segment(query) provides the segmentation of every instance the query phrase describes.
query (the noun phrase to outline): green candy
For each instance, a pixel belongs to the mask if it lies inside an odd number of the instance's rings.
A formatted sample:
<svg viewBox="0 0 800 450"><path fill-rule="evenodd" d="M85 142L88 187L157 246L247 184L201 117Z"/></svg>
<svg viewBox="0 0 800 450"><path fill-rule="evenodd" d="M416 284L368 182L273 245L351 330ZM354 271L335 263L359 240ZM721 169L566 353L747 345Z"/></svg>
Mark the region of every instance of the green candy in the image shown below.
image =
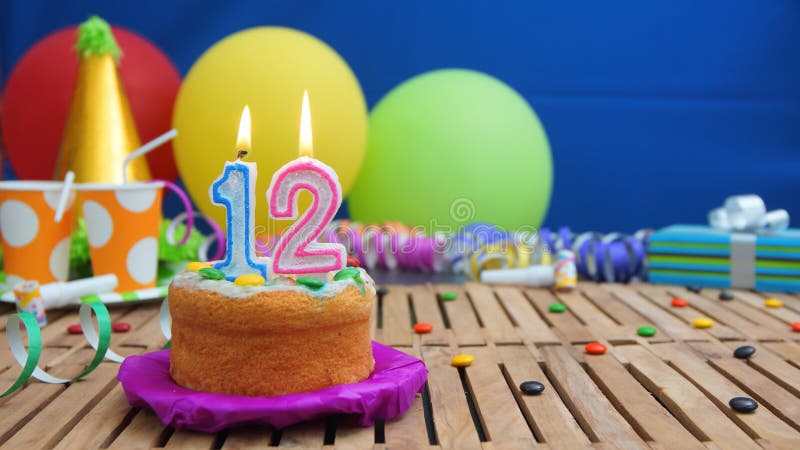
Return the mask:
<svg viewBox="0 0 800 450"><path fill-rule="evenodd" d="M361 277L361 272L357 268L353 267L348 267L341 270L334 275L333 280L338 281L349 279L353 279L362 295L366 295L366 291L364 287L362 278Z"/></svg>
<svg viewBox="0 0 800 450"><path fill-rule="evenodd" d="M640 336L647 337L651 337L655 335L657 331L655 327L649 326L642 326L637 329L637 334Z"/></svg>
<svg viewBox="0 0 800 450"><path fill-rule="evenodd" d="M322 288L325 284L324 282L316 278L312 277L300 277L295 280L295 284L304 286L312 290L318 290Z"/></svg>
<svg viewBox="0 0 800 450"><path fill-rule="evenodd" d="M441 299L447 301L451 301L456 300L457 296L457 294L453 292L447 292L441 294Z"/></svg>
<svg viewBox="0 0 800 450"><path fill-rule="evenodd" d="M217 269L211 268L204 268L197 271L202 278L210 280L221 280L225 279L225 274L221 271Z"/></svg>
<svg viewBox="0 0 800 450"><path fill-rule="evenodd" d="M353 267L348 267L339 271L334 275L333 280L338 281L349 279L352 279L359 284L362 284L361 273L357 268Z"/></svg>
<svg viewBox="0 0 800 450"><path fill-rule="evenodd" d="M562 313L566 311L567 307L567 306L561 303L554 303L549 306L549 311L555 313Z"/></svg>

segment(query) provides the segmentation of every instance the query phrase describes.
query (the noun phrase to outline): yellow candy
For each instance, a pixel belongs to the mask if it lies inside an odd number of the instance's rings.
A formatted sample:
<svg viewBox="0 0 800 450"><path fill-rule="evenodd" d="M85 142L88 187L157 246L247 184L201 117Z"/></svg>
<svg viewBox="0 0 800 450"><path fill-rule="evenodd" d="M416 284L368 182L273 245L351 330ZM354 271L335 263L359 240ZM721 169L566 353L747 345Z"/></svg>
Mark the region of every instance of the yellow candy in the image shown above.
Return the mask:
<svg viewBox="0 0 800 450"><path fill-rule="evenodd" d="M209 268L213 267L209 264L204 262L191 262L186 265L186 270L194 272L198 272L200 270L204 268Z"/></svg>
<svg viewBox="0 0 800 450"><path fill-rule="evenodd" d="M255 274L246 274L238 276L235 280L233 284L240 286L263 286L266 280L262 276Z"/></svg>
<svg viewBox="0 0 800 450"><path fill-rule="evenodd" d="M452 358L451 365L455 367L467 367L471 365L475 358L471 355L467 354L459 354Z"/></svg>
<svg viewBox="0 0 800 450"><path fill-rule="evenodd" d="M693 321L693 325L695 328L699 328L703 329L712 327L714 325L714 321L712 319L703 317L704 318L698 318Z"/></svg>
<svg viewBox="0 0 800 450"><path fill-rule="evenodd" d="M782 307L783 304L781 300L774 298L768 298L764 301L764 305L765 307L774 308L778 308Z"/></svg>

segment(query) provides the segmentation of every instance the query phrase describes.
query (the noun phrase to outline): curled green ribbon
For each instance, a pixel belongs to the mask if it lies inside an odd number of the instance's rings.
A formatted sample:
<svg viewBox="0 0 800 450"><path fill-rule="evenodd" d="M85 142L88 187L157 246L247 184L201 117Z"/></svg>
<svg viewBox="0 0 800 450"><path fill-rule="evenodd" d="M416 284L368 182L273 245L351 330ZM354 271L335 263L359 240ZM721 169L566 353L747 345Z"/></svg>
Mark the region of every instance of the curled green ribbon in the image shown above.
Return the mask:
<svg viewBox="0 0 800 450"><path fill-rule="evenodd" d="M91 346L95 349L95 353L89 365L79 374L72 378L62 378L51 375L38 367L43 346L40 328L34 316L27 312L20 312L12 315L7 319L6 332L9 347L16 361L23 369L11 387L1 394L0 399L7 396L22 388L31 376L46 383L57 384L69 383L84 377L97 368L105 358L120 363L124 358L109 349L111 333L111 320L107 309L101 301L81 305L79 316L83 334ZM25 348L20 331L20 323L23 324L28 336L28 349ZM92 319L92 311L97 318L98 329L95 329Z"/></svg>
<svg viewBox="0 0 800 450"><path fill-rule="evenodd" d="M25 384L36 368L42 351L42 342L41 331L34 315L28 312L21 312L11 315L7 320L6 328L7 342L14 353L15 341L21 346L22 341L20 333L20 324L24 325L28 336L29 349L26 353L24 363L21 363L23 368L22 372L12 385L4 392L0 396L1 399L15 392Z"/></svg>

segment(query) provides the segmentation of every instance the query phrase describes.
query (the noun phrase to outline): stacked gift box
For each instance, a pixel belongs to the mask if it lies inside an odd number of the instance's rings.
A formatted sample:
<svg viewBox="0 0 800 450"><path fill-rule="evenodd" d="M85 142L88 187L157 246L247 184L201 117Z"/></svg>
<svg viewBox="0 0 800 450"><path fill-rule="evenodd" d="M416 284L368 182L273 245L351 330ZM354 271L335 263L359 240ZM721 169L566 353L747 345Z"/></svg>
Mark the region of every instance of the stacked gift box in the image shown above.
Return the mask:
<svg viewBox="0 0 800 450"><path fill-rule="evenodd" d="M651 283L724 288L750 288L767 291L800 292L800 229L788 229L769 233L739 232L717 229L702 225L673 225L657 231L651 235L648 248L649 279Z"/></svg>

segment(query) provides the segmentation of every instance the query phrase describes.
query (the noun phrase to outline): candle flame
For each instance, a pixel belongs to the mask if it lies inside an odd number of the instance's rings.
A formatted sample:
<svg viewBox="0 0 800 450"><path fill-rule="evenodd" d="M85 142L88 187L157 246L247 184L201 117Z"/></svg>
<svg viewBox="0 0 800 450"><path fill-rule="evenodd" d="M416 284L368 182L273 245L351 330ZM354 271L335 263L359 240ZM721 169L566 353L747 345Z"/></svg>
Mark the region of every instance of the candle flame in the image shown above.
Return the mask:
<svg viewBox="0 0 800 450"><path fill-rule="evenodd" d="M313 157L312 129L308 93L305 89L302 104L300 131L299 144L299 155L304 156Z"/></svg>
<svg viewBox="0 0 800 450"><path fill-rule="evenodd" d="M247 104L244 108L241 116L238 134L236 146L237 153L237 159L242 159L247 155L251 148L251 123L249 106Z"/></svg>

